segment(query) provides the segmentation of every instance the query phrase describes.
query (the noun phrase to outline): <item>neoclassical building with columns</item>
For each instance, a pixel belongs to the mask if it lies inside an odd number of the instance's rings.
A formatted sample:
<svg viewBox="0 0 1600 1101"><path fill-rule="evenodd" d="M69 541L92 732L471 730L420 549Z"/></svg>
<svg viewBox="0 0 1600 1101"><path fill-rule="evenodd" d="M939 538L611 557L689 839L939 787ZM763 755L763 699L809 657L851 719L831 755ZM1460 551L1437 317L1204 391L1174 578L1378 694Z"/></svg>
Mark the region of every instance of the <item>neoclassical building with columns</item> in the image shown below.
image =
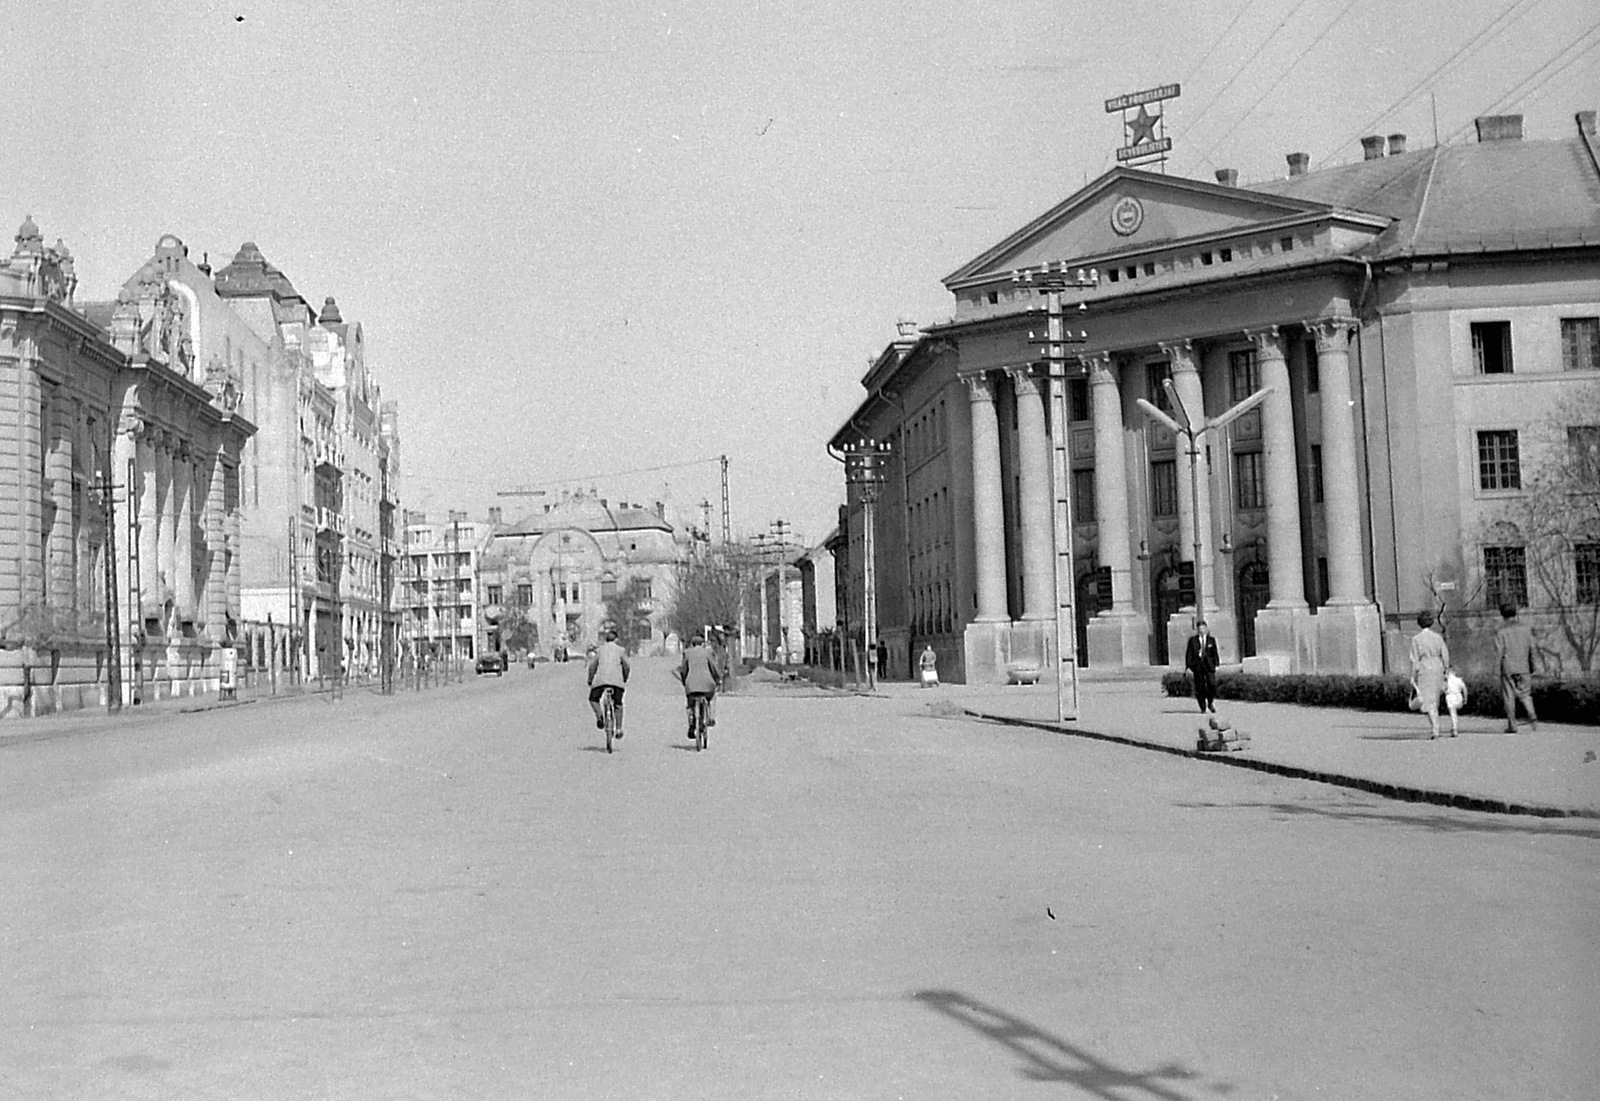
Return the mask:
<svg viewBox="0 0 1600 1101"><path fill-rule="evenodd" d="M1479 119L1477 142L1407 151L1403 135L1365 139L1362 161L1313 170L1304 154L1288 154L1284 177L1243 186L1229 169L1206 182L1119 168L1106 173L946 277L955 316L891 343L862 381L868 394L831 444L885 443L891 455L873 509L880 636L889 647L888 676L909 676L912 655L933 644L943 669L970 682L1005 681L1009 665L1053 667L1056 611L1051 426L1040 348L1044 298L1017 274L1048 266L1097 275L1094 285L1068 291L1069 327L1086 335L1067 370L1064 433L1073 518L1079 660L1092 668L1179 664L1194 618L1194 580L1226 663L1266 672L1403 671L1416 612L1444 608L1476 661L1494 598L1512 595L1541 615L1523 568L1518 533L1492 521L1532 464L1551 459L1539 439L1585 440L1600 417L1583 409L1600 391L1600 184L1593 112L1580 112L1568 139L1523 141L1519 115ZM1213 418L1264 388L1266 400L1222 429L1204 434L1192 474L1187 442L1145 415L1139 399L1168 410L1167 379L1188 412ZM868 514L858 485L849 485L844 530L858 531ZM1581 598L1586 567L1582 538L1571 566Z"/></svg>

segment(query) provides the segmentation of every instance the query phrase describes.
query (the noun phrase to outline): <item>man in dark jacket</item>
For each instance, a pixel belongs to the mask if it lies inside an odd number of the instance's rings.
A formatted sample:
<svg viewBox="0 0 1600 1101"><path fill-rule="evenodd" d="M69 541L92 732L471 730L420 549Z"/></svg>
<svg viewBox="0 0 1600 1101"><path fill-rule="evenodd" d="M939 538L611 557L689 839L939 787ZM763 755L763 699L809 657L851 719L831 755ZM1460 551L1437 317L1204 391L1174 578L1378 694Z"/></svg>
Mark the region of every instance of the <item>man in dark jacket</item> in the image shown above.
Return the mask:
<svg viewBox="0 0 1600 1101"><path fill-rule="evenodd" d="M694 735L694 708L696 697L704 697L708 704L707 726L715 725L715 720L709 717L710 704L721 685L723 677L714 653L705 643L704 636L698 632L693 635L689 646L683 652L677 674L685 689L690 737Z"/></svg>
<svg viewBox="0 0 1600 1101"><path fill-rule="evenodd" d="M1220 663L1220 657L1215 639L1209 635L1208 625L1201 619L1196 625L1196 633L1188 641L1185 659L1185 666L1193 677L1195 694L1201 713L1215 713L1216 671Z"/></svg>
<svg viewBox="0 0 1600 1101"><path fill-rule="evenodd" d="M1503 623L1496 633L1495 642L1508 733L1517 733L1516 704L1519 699L1526 710L1532 729L1538 730L1537 716L1534 709L1531 680L1534 669L1534 644L1530 629L1518 619L1516 606L1510 602L1499 605Z"/></svg>

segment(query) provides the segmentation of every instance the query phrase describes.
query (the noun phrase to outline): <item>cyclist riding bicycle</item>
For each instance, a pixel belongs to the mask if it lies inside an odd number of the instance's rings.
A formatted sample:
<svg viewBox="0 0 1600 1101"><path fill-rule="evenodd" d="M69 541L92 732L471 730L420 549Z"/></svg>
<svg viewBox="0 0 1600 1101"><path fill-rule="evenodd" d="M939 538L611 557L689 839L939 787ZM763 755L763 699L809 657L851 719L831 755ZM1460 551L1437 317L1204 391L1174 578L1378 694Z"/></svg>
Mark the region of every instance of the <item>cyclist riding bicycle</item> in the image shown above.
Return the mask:
<svg viewBox="0 0 1600 1101"><path fill-rule="evenodd" d="M613 703L615 718L615 735L619 740L623 735L623 699L626 683L631 671L625 649L617 642L617 629L608 626L604 632L604 641L590 653L587 665L587 681L590 688L589 699L595 714L597 730L605 726L601 698L606 688L613 689Z"/></svg>
<svg viewBox="0 0 1600 1101"><path fill-rule="evenodd" d="M693 636L689 645L683 652L677 674L685 689L689 737L693 738L695 734L695 703L697 697L703 697L707 702L707 726L715 725L715 719L710 717L710 705L722 683L722 675L713 652L706 646L704 636L697 632Z"/></svg>

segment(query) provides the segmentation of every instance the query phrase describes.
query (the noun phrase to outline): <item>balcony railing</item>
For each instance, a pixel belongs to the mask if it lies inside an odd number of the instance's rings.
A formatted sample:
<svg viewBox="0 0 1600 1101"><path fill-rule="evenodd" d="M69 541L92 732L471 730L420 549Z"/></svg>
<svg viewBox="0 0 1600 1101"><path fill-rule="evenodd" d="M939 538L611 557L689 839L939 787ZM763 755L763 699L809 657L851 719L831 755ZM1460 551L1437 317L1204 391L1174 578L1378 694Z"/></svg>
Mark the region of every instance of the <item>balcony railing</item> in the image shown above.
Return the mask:
<svg viewBox="0 0 1600 1101"><path fill-rule="evenodd" d="M317 526L319 530L331 532L342 536L346 529L346 520L342 513L334 509L320 506L317 510Z"/></svg>

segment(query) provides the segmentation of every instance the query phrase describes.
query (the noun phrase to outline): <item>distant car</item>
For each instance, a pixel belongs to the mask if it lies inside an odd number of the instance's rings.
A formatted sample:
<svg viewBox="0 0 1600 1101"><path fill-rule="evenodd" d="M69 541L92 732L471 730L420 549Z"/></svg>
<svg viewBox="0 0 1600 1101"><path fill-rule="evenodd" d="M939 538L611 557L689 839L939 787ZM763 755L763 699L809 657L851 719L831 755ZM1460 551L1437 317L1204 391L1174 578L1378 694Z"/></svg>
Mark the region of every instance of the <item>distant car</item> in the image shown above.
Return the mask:
<svg viewBox="0 0 1600 1101"><path fill-rule="evenodd" d="M482 653L478 658L476 664L476 673L480 674L492 672L497 675L503 675L507 668L508 663L505 653L501 651Z"/></svg>

